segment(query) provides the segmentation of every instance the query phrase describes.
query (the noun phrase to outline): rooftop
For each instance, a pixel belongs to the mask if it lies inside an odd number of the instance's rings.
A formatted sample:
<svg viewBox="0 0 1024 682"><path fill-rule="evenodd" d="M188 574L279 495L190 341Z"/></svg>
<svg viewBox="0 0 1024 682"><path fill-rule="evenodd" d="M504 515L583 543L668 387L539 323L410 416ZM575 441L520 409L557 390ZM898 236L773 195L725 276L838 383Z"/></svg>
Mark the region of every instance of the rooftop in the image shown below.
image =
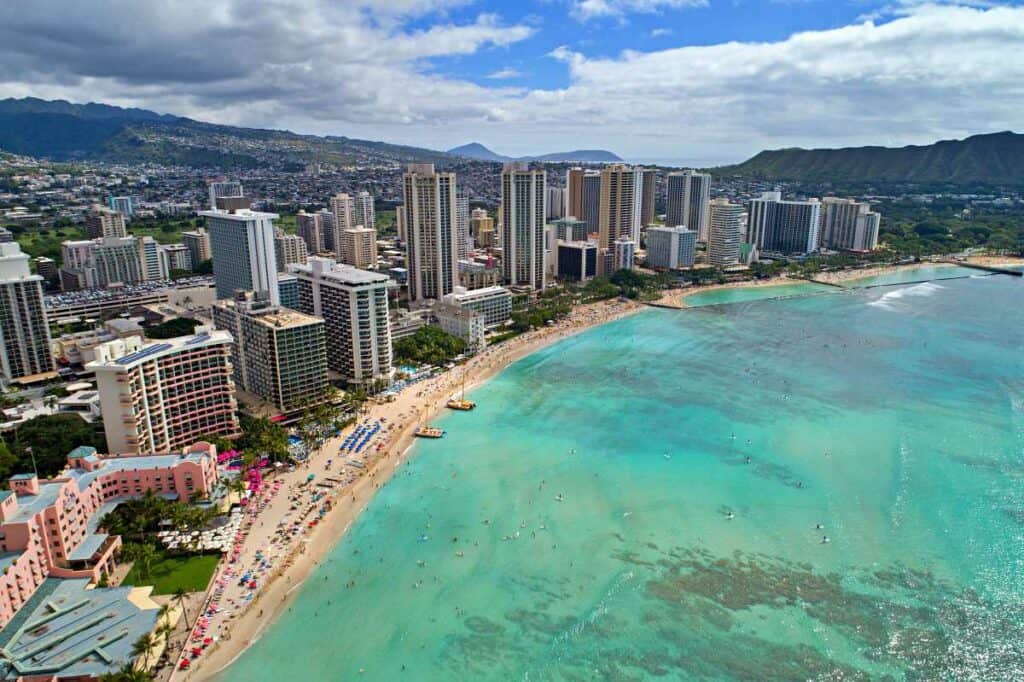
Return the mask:
<svg viewBox="0 0 1024 682"><path fill-rule="evenodd" d="M87 590L88 579L68 580L47 579L0 634L0 679L11 680L35 676L98 676L117 669L134 658L131 653L134 642L141 636L152 632L158 620L158 605L149 601L153 608L141 608L137 603L146 604L147 600L134 599L135 588L125 587Z"/></svg>
<svg viewBox="0 0 1024 682"><path fill-rule="evenodd" d="M93 370L99 369L124 368L134 366L143 361L155 359L163 355L187 349L229 343L233 341L229 332L220 330L214 330L193 335L165 339L158 343L150 343L138 350L107 362L98 360L88 363L86 367Z"/></svg>
<svg viewBox="0 0 1024 682"><path fill-rule="evenodd" d="M372 271L364 270L345 264L340 264L329 258L311 257L306 264L295 264L289 265L289 273L308 277L335 280L343 284L357 285L387 283L391 279L386 275Z"/></svg>

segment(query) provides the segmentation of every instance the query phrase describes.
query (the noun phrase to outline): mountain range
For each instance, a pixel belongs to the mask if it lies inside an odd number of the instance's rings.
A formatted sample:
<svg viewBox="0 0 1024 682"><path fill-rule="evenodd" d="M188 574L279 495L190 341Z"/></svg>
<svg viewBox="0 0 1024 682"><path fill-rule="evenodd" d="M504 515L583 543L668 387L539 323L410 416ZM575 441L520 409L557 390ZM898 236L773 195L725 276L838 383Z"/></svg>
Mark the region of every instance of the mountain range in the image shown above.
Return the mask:
<svg viewBox="0 0 1024 682"><path fill-rule="evenodd" d="M141 109L128 109L96 103L74 104L62 100L50 101L34 98L0 100L0 150L55 160L89 160L116 163L152 163L238 170L257 166L299 170L309 163L363 164L449 161L453 158L444 153L427 149L335 136L302 135L288 131L247 128L206 123L183 117L161 114Z"/></svg>
<svg viewBox="0 0 1024 682"><path fill-rule="evenodd" d="M296 171L313 162L341 165L429 162L447 165L468 159L490 162L529 161L600 163L622 161L616 154L602 150L580 150L517 158L500 155L475 142L446 152L338 136L303 135L287 131L216 125L178 116L95 103L75 104L61 100L23 99L0 99L0 150L54 160L89 160L116 163L149 163L235 170L258 167ZM712 169L713 174L772 180L802 181L947 183L962 185L1024 185L1024 136L1010 131L937 142L930 145L891 148L874 146L836 149L784 149L764 151L740 164Z"/></svg>
<svg viewBox="0 0 1024 682"><path fill-rule="evenodd" d="M517 161L528 162L532 161L549 162L611 163L623 161L620 157L613 153L605 150L577 150L552 153L535 156L511 157L498 154L481 144L476 142L447 150L448 154L465 158L484 161L502 162Z"/></svg>
<svg viewBox="0 0 1024 682"><path fill-rule="evenodd" d="M945 140L929 145L894 148L875 146L835 149L806 149L794 148L764 151L741 164L714 169L713 173L775 180L814 181L945 183L964 185L975 184L1024 185L1024 135L1011 132L974 135L961 140Z"/></svg>

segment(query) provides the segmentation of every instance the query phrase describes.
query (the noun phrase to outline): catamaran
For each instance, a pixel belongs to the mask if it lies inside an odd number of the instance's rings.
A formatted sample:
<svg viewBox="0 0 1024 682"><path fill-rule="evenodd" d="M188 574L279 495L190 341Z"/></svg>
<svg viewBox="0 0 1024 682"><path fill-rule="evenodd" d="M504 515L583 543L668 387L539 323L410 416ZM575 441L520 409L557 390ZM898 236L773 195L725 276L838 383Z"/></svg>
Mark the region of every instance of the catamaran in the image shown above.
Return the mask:
<svg viewBox="0 0 1024 682"><path fill-rule="evenodd" d="M465 399L465 382L466 372L464 368L462 380L462 386L460 396L459 398L453 398L447 401L446 405L448 408L460 411L469 411L475 408L476 403Z"/></svg>

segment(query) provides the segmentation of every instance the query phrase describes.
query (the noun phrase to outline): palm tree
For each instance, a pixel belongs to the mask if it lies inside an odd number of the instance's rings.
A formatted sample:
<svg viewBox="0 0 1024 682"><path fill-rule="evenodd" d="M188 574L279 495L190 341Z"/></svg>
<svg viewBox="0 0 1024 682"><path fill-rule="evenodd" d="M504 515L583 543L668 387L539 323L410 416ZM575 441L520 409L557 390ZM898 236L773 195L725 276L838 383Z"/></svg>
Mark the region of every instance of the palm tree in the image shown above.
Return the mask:
<svg viewBox="0 0 1024 682"><path fill-rule="evenodd" d="M158 611L158 626L155 632L156 636L164 638L164 646L165 650L169 650L170 644L170 637L173 632L173 628L170 624L169 620L170 604L162 604Z"/></svg>
<svg viewBox="0 0 1024 682"><path fill-rule="evenodd" d="M149 666L149 659L151 651L155 644L154 638L151 634L147 633L140 636L132 645L131 654L134 659L142 658L142 670L148 670Z"/></svg>
<svg viewBox="0 0 1024 682"><path fill-rule="evenodd" d="M189 629L188 617L185 605L188 592L183 587L179 586L175 590L173 594L173 598L178 604L182 610L182 614L185 619L186 630Z"/></svg>

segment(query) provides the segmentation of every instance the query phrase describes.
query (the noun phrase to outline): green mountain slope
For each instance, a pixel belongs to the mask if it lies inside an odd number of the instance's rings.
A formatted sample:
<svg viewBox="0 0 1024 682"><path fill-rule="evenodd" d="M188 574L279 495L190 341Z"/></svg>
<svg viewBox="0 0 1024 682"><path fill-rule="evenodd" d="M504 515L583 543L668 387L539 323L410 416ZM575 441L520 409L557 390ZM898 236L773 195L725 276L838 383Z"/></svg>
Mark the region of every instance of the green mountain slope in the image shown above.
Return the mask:
<svg viewBox="0 0 1024 682"><path fill-rule="evenodd" d="M963 140L941 141L931 145L896 148L874 147L805 150L796 148L765 151L740 164L716 169L718 175L735 175L779 180L873 182L879 181L933 183L1024 185L1024 135L1007 132L971 136Z"/></svg>
<svg viewBox="0 0 1024 682"><path fill-rule="evenodd" d="M282 131L223 126L139 109L129 109L94 103L83 105L66 102L26 98L0 100L0 150L56 160L99 160L117 163L153 163L225 169L243 169L259 165L297 169L311 162L340 164L373 163L439 162L452 159L447 154L430 150L341 137L322 137Z"/></svg>

